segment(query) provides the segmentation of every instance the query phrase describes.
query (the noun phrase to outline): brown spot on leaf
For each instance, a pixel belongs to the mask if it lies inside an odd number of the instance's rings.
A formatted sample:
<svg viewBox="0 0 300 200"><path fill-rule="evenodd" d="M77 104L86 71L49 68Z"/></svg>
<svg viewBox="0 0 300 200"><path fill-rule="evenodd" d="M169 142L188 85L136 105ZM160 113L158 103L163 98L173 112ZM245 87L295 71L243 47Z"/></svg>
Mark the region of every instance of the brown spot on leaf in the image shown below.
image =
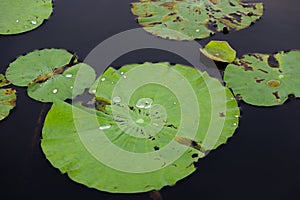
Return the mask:
<svg viewBox="0 0 300 200"><path fill-rule="evenodd" d="M172 16L178 14L176 12L172 12L168 14L168 16Z"/></svg>
<svg viewBox="0 0 300 200"><path fill-rule="evenodd" d="M211 3L216 4L218 3L218 0L209 0Z"/></svg>
<svg viewBox="0 0 300 200"><path fill-rule="evenodd" d="M177 2L173 1L174 2L166 2L160 5L161 6L162 6L166 9L171 10L175 9L177 5Z"/></svg>
<svg viewBox="0 0 300 200"><path fill-rule="evenodd" d="M240 63L242 67L243 65L244 70L247 71L253 71L253 66L252 68L249 64L248 66L249 63L241 60Z"/></svg>
<svg viewBox="0 0 300 200"><path fill-rule="evenodd" d="M263 57L259 55L255 54L250 54L250 56L252 56L260 60L261 61L263 61Z"/></svg>
<svg viewBox="0 0 300 200"><path fill-rule="evenodd" d="M178 16L172 21L175 22L182 22L184 20Z"/></svg>
<svg viewBox="0 0 300 200"><path fill-rule="evenodd" d="M16 98L13 98L8 101L9 105L16 106Z"/></svg>
<svg viewBox="0 0 300 200"><path fill-rule="evenodd" d="M205 149L198 143L195 141L188 138L183 137L179 136L176 136L174 137L175 141L176 141L181 144L184 145L191 147L200 151L203 153L205 153Z"/></svg>
<svg viewBox="0 0 300 200"><path fill-rule="evenodd" d="M149 26L153 26L162 24L162 22L153 22L148 24Z"/></svg>
<svg viewBox="0 0 300 200"><path fill-rule="evenodd" d="M15 94L15 90L14 90L10 88L8 90L7 88L4 92L5 95L8 95Z"/></svg>
<svg viewBox="0 0 300 200"><path fill-rule="evenodd" d="M77 57L74 53L68 64L64 66L57 68L54 69L52 73L45 74L38 76L35 80L34 78L33 83L43 83L50 79L52 76L61 74L71 67L79 63L80 62L76 61ZM32 84L31 82L29 85Z"/></svg>
<svg viewBox="0 0 300 200"><path fill-rule="evenodd" d="M277 80L269 80L267 83L267 85L273 88L278 87L281 85L281 82Z"/></svg>
<svg viewBox="0 0 300 200"><path fill-rule="evenodd" d="M151 13L145 13L145 17L152 17L154 15Z"/></svg>

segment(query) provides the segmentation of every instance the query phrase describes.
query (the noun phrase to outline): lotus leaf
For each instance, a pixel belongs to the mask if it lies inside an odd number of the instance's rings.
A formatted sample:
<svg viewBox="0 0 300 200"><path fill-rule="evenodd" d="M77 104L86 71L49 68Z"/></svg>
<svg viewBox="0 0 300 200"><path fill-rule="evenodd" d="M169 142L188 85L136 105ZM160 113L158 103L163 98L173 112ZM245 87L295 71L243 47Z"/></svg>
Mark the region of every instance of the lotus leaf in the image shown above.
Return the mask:
<svg viewBox="0 0 300 200"><path fill-rule="evenodd" d="M122 66L119 70L108 68L102 76L95 82L90 91L95 94L96 103L94 108L88 108L80 104L71 105L61 101L55 101L46 118L43 130L42 148L48 160L63 173L67 173L71 179L84 185L104 191L116 193L134 193L161 189L164 185L172 185L195 171L194 163L209 151L226 142L228 138L232 136L238 124L239 110L237 103L231 92L216 79L211 77L206 73L193 68L181 65L171 65L167 63L145 63Z"/></svg>
<svg viewBox="0 0 300 200"><path fill-rule="evenodd" d="M213 60L217 61L230 63L234 61L236 57L236 51L225 41L210 41L205 47L204 49L200 49L200 50L204 55Z"/></svg>
<svg viewBox="0 0 300 200"><path fill-rule="evenodd" d="M300 58L300 51L296 50L293 50L288 52L280 52L273 55L263 54L252 54L246 55L232 63L228 65L225 71L224 78L227 86L231 88L237 97L250 104L260 106L273 106L283 104L288 98L290 96L300 97L300 66L299 62Z"/></svg>
<svg viewBox="0 0 300 200"><path fill-rule="evenodd" d="M13 89L10 88L6 89L0 89L0 121L7 117L9 114L10 110L14 108L16 104L16 91Z"/></svg>
<svg viewBox="0 0 300 200"><path fill-rule="evenodd" d="M189 40L206 38L217 32L222 31L226 33L231 30L240 30L246 28L261 17L263 14L263 3L246 3L239 0L140 0L141 1L132 4L132 11L138 18L138 23L145 27L145 30L155 35L165 38L180 40Z"/></svg>
<svg viewBox="0 0 300 200"><path fill-rule="evenodd" d="M44 102L52 102L56 99L64 100L69 98L73 98L80 94L94 82L95 78L95 72L91 67L83 63L78 62L77 57L65 50L59 49L44 49L42 50L37 50L20 57L10 64L6 72L7 79L13 84L19 86L28 86L28 95L33 99Z"/></svg>
<svg viewBox="0 0 300 200"><path fill-rule="evenodd" d="M49 18L52 12L52 0L0 0L0 34L6 35L11 34L16 34L25 32L34 29L38 27L42 24L44 20Z"/></svg>

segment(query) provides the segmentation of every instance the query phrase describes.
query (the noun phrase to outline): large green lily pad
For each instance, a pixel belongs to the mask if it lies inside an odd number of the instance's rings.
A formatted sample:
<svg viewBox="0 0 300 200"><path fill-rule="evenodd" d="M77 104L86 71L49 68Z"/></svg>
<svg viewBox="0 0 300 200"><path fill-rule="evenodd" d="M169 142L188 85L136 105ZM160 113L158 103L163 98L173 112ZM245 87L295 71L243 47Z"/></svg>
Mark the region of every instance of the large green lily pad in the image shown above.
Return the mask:
<svg viewBox="0 0 300 200"><path fill-rule="evenodd" d="M127 65L117 70L110 68L98 79L90 91L96 95L96 108L88 108L81 105L70 105L60 101L56 101L47 115L43 129L42 148L48 160L63 173L67 173L71 179L84 185L104 191L119 193L134 193L160 189L164 186L171 185L195 171L193 163L210 151L225 143L233 134L238 125L239 111L236 100L228 89L224 87L218 80L196 69L180 65L173 66L168 63L146 63L142 64Z"/></svg>
<svg viewBox="0 0 300 200"><path fill-rule="evenodd" d="M91 67L83 63L79 63L76 56L65 50L59 49L45 49L41 50L37 50L20 57L10 64L6 72L7 79L13 84L19 86L28 86L28 95L33 99L44 102L52 102L57 99L63 100L74 97L80 94L94 82L95 78L95 72Z"/></svg>
<svg viewBox="0 0 300 200"><path fill-rule="evenodd" d="M52 0L0 0L0 33L5 35L10 34L16 34L25 32L36 28L42 24L44 20L49 18L52 12Z"/></svg>
<svg viewBox="0 0 300 200"><path fill-rule="evenodd" d="M10 111L11 110L15 107L16 103L16 91L13 89L9 88L7 89L0 89L0 121L7 117L9 115Z"/></svg>
<svg viewBox="0 0 300 200"><path fill-rule="evenodd" d="M224 79L228 87L230 87L238 98L242 98L245 102L253 105L264 106L271 106L283 104L288 98L290 96L300 97L300 66L299 62L300 58L300 51L295 50L287 52L280 52L273 55L263 54L251 54L243 56L241 59L237 59L234 63L228 65L225 71Z"/></svg>
<svg viewBox="0 0 300 200"><path fill-rule="evenodd" d="M137 15L139 24L145 27L145 30L155 35L165 38L180 40L191 40L199 38L206 38L219 31L227 32L231 30L240 30L249 26L263 15L263 3L245 3L238 0L189 0L140 0L140 2L132 3L132 10L133 14Z"/></svg>
<svg viewBox="0 0 300 200"><path fill-rule="evenodd" d="M213 60L217 61L230 63L234 61L236 57L236 51L230 46L228 42L224 41L217 41L211 40L205 47L205 48L199 50L204 54L204 55Z"/></svg>

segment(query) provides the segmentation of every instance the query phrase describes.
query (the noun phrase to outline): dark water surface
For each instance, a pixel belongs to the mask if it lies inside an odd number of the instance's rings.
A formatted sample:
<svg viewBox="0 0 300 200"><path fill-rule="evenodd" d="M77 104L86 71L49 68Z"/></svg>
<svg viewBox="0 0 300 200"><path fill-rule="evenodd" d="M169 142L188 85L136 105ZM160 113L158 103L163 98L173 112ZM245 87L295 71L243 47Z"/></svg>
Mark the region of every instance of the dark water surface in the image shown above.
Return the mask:
<svg viewBox="0 0 300 200"><path fill-rule="evenodd" d="M300 101L294 99L282 106L271 108L262 108L240 103L243 115L238 130L234 136L227 144L212 152L199 162L197 171L187 178L177 183L176 186L164 188L161 192L165 200L187 199L236 200L270 199L274 200L293 199L300 199L299 191L300 187ZM114 200L135 200L150 199L149 193L126 195L105 193L77 184L51 166L42 153L39 144L39 131L36 139L35 131L42 104L28 98L25 89L17 88L19 97L16 108L8 118L0 123L0 158L1 188L0 199L16 199L47 200L67 198L77 200L85 199ZM109 37L122 31L139 27L130 11L129 0L68 0L60 1L56 0L53 16L42 26L35 30L24 34L12 36L0 36L0 72L4 73L7 65L18 56L36 49L47 48L64 48L76 53L82 60L99 43ZM300 49L300 23L299 0L263 0L265 7L265 13L261 20L249 28L238 32L233 32L226 35L217 34L210 39L223 39L229 41L238 52L239 56L246 53L273 53L281 50ZM155 50L142 50L122 56L112 64L117 67L127 63L137 63L147 61L167 61L175 63L184 63L184 60L171 54ZM199 41L203 45L210 40L206 39Z"/></svg>

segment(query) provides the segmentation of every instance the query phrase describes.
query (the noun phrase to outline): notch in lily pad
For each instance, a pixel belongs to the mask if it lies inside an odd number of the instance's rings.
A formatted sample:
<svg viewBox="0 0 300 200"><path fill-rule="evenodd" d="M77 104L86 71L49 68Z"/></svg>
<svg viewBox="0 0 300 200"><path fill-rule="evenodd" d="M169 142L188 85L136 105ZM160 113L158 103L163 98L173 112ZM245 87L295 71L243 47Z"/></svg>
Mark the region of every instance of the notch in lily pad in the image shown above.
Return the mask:
<svg viewBox="0 0 300 200"><path fill-rule="evenodd" d="M285 52L281 51L273 55L255 53L257 54L248 54L228 65L224 74L224 79L228 87L232 89L235 95L247 103L259 106L274 106L283 104L289 97L300 97L300 66L299 62L300 58L300 50L290 50L292 51Z"/></svg>
<svg viewBox="0 0 300 200"><path fill-rule="evenodd" d="M132 13L138 17L137 20L139 24L143 26L146 31L163 38L178 40L189 40L207 38L217 32L227 33L233 30L240 30L249 27L251 24L260 19L263 14L263 3L243 2L239 0L202 0L198 1L192 0L178 0L174 1L158 0L139 0L141 1L132 3Z"/></svg>
<svg viewBox="0 0 300 200"><path fill-rule="evenodd" d="M16 94L16 90L15 90L11 88L1 88L10 84L9 83L3 74L0 74L0 121L1 121L7 117L12 109L16 106L16 101L17 97Z"/></svg>
<svg viewBox="0 0 300 200"><path fill-rule="evenodd" d="M86 64L79 62L76 55L62 49L44 49L42 50L36 50L18 58L10 64L6 72L7 79L13 84L17 86L28 87L28 95L33 99L44 102L52 102L57 99L64 100L73 98L80 94L82 94L86 88L89 88L95 79L95 73L93 69Z"/></svg>
<svg viewBox="0 0 300 200"><path fill-rule="evenodd" d="M224 41L218 41L212 40L214 41L210 41L205 47L205 48L200 49L201 53L207 57L213 60L221 62L225 62L230 63L234 61L236 57L236 51L230 46L228 42Z"/></svg>
<svg viewBox="0 0 300 200"><path fill-rule="evenodd" d="M206 73L191 67L180 65L172 65L168 63L145 63L124 66L117 70L111 67L102 74L91 88L91 92L95 94L96 100L104 101L105 105L101 104L101 110L97 105L97 101L94 108L83 107L84 104L71 105L61 101L55 101L47 116L44 124L41 144L44 153L53 166L57 168L63 173L67 173L72 180L100 190L115 193L134 193L158 190L167 185L173 185L178 181L188 176L196 170L194 163L204 156L207 151L212 150L225 143L233 134L238 125L239 115L239 108L235 99L230 91L221 84L219 80L211 77Z"/></svg>
<svg viewBox="0 0 300 200"><path fill-rule="evenodd" d="M51 16L53 6L52 5L52 0L0 0L0 34L6 35L15 34L21 33L29 31L38 27L47 19Z"/></svg>

